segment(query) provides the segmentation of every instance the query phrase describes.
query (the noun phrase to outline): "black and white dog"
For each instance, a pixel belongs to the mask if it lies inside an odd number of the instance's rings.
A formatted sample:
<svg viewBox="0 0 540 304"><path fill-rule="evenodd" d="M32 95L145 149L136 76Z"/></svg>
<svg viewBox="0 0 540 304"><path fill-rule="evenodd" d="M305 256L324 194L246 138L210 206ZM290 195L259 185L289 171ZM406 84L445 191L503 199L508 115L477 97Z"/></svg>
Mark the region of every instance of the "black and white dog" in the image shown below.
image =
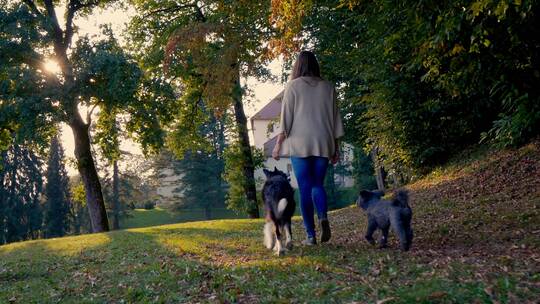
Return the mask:
<svg viewBox="0 0 540 304"><path fill-rule="evenodd" d="M266 222L264 228L264 244L269 249L274 249L277 255L283 255L286 249L290 250L292 247L292 242L291 219L294 214L296 206L294 199L294 191L289 182L288 176L283 172L279 170L275 167L273 172L266 169L263 170L267 179L262 190L262 196L265 207L265 218ZM285 234L285 245L283 245L283 234Z"/></svg>
<svg viewBox="0 0 540 304"><path fill-rule="evenodd" d="M370 244L376 244L372 234L378 229L381 229L382 235L379 246L382 248L386 247L389 228L393 229L399 239L402 251L408 251L412 243L413 233L411 225L412 215L412 211L408 203L408 192L404 190L397 191L394 199L390 200L385 200L381 199L384 194L382 191L372 191L362 190L357 200L357 206L365 210L368 218L368 225L365 237Z"/></svg>

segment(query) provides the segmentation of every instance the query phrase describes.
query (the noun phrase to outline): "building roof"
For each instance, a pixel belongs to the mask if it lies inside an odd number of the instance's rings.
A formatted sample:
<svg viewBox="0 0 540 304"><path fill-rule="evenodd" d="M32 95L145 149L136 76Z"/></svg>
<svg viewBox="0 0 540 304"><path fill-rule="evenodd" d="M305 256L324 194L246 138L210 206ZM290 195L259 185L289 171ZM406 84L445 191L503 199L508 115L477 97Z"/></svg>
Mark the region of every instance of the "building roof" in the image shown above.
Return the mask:
<svg viewBox="0 0 540 304"><path fill-rule="evenodd" d="M251 120L271 120L279 117L280 116L281 108L281 102L283 95L283 91L282 91L275 97L252 117Z"/></svg>
<svg viewBox="0 0 540 304"><path fill-rule="evenodd" d="M264 143L264 156L268 158L272 156L272 152L275 145L277 141L277 135L275 136Z"/></svg>
<svg viewBox="0 0 540 304"><path fill-rule="evenodd" d="M272 156L272 152L276 144L278 135L277 135L273 137L266 142L265 142L263 147L264 149L264 156L267 158L271 158ZM279 156L283 158L287 158L288 156L289 155L282 154Z"/></svg>

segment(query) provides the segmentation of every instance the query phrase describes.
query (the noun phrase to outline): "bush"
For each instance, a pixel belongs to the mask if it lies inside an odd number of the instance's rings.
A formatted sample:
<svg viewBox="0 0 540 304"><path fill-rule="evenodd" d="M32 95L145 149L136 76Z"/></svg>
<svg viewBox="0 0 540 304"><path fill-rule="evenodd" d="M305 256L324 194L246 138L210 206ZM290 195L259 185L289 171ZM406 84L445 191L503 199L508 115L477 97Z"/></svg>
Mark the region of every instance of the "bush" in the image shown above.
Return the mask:
<svg viewBox="0 0 540 304"><path fill-rule="evenodd" d="M226 198L226 204L228 209L236 211L238 213L247 213L248 215L252 207L245 194L244 187L246 183L246 179L243 170L243 160L241 146L237 143L233 143L224 150L225 167L223 175L223 179L227 182L228 188ZM264 161L264 157L263 152L259 149L253 148L252 152L254 165L255 169L262 168Z"/></svg>
<svg viewBox="0 0 540 304"><path fill-rule="evenodd" d="M310 12L305 14L302 36L318 56L324 77L336 83L342 101L340 106L345 116L346 140L368 152L377 149L379 160L389 172L396 172L407 179L423 173L444 162L467 146L478 143L481 139L504 146L524 144L540 133L540 98L538 61L540 63L540 3L536 1L463 0L449 1L321 1L310 0Z"/></svg>
<svg viewBox="0 0 540 304"><path fill-rule="evenodd" d="M152 201L148 201L146 202L145 202L143 207L147 210L151 210L155 208L156 204L156 203Z"/></svg>

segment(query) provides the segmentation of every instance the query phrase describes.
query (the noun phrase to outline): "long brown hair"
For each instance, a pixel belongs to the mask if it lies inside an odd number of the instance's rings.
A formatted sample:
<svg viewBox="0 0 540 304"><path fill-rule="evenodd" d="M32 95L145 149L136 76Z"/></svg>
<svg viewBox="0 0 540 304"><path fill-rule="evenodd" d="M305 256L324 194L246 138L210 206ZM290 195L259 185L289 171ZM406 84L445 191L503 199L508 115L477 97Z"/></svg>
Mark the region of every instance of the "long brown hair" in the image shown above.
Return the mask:
<svg viewBox="0 0 540 304"><path fill-rule="evenodd" d="M303 50L299 53L296 61L293 66L291 79L295 79L299 77L306 76L316 77L320 78L320 70L318 62L315 56L312 52Z"/></svg>

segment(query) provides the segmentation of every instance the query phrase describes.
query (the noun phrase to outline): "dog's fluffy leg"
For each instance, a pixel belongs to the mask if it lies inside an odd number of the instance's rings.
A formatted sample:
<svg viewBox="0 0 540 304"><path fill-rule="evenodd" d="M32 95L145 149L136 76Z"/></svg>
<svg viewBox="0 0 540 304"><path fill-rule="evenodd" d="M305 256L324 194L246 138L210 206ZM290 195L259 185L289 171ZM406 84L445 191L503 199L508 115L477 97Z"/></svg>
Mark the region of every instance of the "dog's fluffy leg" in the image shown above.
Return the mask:
<svg viewBox="0 0 540 304"><path fill-rule="evenodd" d="M279 227L276 226L275 229L275 239L276 241L274 249L275 250L275 254L279 256L283 255L285 252L285 248L284 248L282 239L283 237L283 226Z"/></svg>
<svg viewBox="0 0 540 304"><path fill-rule="evenodd" d="M285 247L289 250L293 249L292 248L292 235L291 228L291 224L290 222L286 224L285 225L285 232L286 238Z"/></svg>
<svg viewBox="0 0 540 304"><path fill-rule="evenodd" d="M285 250L283 246L281 238L277 238L276 243L275 250L275 254L279 256L283 255L285 252Z"/></svg>
<svg viewBox="0 0 540 304"><path fill-rule="evenodd" d="M266 222L264 228L264 243L267 249L273 249L275 241L274 232L274 224L271 222Z"/></svg>
<svg viewBox="0 0 540 304"><path fill-rule="evenodd" d="M405 251L409 250L409 246L408 241L406 228L404 225L403 221L398 214L398 216L392 216L390 217L391 223L392 228L397 236L398 236L400 244L402 251Z"/></svg>
<svg viewBox="0 0 540 304"><path fill-rule="evenodd" d="M286 198L282 198L278 203L277 207L278 217L282 217L281 216L285 210L287 206L288 202Z"/></svg>

